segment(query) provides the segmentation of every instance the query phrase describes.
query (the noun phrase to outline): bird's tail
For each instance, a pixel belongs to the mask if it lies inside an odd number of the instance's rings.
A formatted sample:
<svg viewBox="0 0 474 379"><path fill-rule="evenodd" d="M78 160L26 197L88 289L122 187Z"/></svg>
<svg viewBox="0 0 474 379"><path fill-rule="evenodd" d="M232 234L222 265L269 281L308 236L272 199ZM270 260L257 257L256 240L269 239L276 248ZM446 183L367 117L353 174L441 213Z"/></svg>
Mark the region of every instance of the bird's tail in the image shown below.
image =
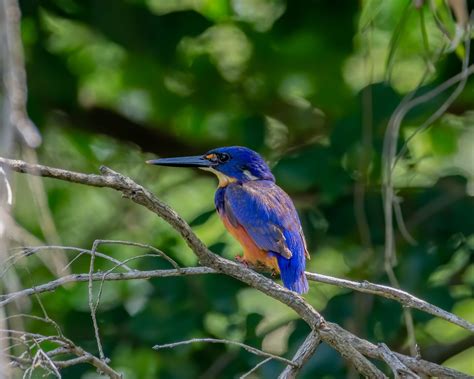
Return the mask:
<svg viewBox="0 0 474 379"><path fill-rule="evenodd" d="M278 263L280 270L281 278L285 287L300 294L307 293L309 288L305 273L305 259L304 254L301 261L297 256L293 255L290 259L286 258L279 254L276 254Z"/></svg>

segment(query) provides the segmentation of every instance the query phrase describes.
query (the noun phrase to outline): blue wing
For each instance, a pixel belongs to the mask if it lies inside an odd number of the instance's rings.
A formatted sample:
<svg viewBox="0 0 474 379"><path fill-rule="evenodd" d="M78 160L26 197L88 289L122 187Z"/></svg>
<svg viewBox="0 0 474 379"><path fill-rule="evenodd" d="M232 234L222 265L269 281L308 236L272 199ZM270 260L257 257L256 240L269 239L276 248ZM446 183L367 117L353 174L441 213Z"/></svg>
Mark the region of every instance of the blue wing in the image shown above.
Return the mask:
<svg viewBox="0 0 474 379"><path fill-rule="evenodd" d="M252 181L241 184L231 184L225 189L224 200L225 212L230 221L234 226L241 225L260 248L269 252L278 254L289 260L294 254L298 257L297 261L304 266L304 256L308 256L299 218L292 202L288 195L272 181Z"/></svg>
<svg viewBox="0 0 474 379"><path fill-rule="evenodd" d="M231 183L227 187L220 189L216 195L216 205L219 212L223 212L234 227L239 226L243 227L259 248L268 252L276 257L280 271L283 284L288 288L299 293L304 293L308 291L308 284L305 274L305 259L309 258L298 215L291 200L286 193L273 182L260 180L241 183Z"/></svg>

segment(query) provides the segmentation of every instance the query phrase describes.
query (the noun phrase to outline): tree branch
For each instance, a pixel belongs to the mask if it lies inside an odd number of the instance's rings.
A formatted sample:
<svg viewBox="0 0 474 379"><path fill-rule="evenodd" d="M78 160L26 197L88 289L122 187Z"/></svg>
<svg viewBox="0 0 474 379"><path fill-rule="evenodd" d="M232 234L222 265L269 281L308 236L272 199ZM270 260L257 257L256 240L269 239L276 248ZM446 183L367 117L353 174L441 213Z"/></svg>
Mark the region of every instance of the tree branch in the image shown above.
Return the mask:
<svg viewBox="0 0 474 379"><path fill-rule="evenodd" d="M446 378L467 379L472 379L472 376L462 373L456 370L439 365L422 359L401 354L394 352L395 356L407 367L415 373L432 377ZM354 347L368 357L376 359L384 360L381 350L375 345L352 334L338 325L339 324L330 323L332 327L336 330L343 336L349 340Z"/></svg>
<svg viewBox="0 0 474 379"><path fill-rule="evenodd" d="M93 281L113 281L139 279L147 279L161 277L170 277L177 276L198 275L212 273L216 273L216 271L211 268L205 267L190 267L192 268L187 268L164 270L138 271L133 271L125 273L94 273L91 277ZM80 282L89 282L89 273L83 273L81 274L73 274L56 279L47 283L4 295L0 295L0 299L4 298L0 302L0 307L3 307L19 298L56 290L56 289L69 283Z"/></svg>
<svg viewBox="0 0 474 379"><path fill-rule="evenodd" d="M425 312L450 322L468 330L474 333L474 324L452 313L446 311L440 308L399 289L383 285L375 284L367 281L359 282L336 278L320 274L306 272L306 277L310 280L328 284L335 285L340 287L352 289L360 292L372 294L394 300L400 303L405 307L414 308Z"/></svg>
<svg viewBox="0 0 474 379"><path fill-rule="evenodd" d="M280 375L278 379L292 379L296 378L300 371L306 363L313 355L322 340L320 338L316 331L312 331L306 338L302 345L298 349L292 360L297 366L292 366L288 365L285 369Z"/></svg>
<svg viewBox="0 0 474 379"><path fill-rule="evenodd" d="M357 337L336 324L326 322L318 312L299 295L282 287L273 281L243 266L214 254L197 237L186 222L173 210L147 190L130 179L105 167L101 167L101 175L90 175L39 165L31 165L21 161L0 158L0 163L15 171L99 187L108 187L121 192L126 197L150 210L170 224L183 238L204 267L191 269L163 270L163 276L171 276L182 275L183 270L188 270L193 273L202 273L201 270L220 273L230 276L239 280L292 308L310 327L314 331L318 333L321 339L336 350L363 375L372 378L385 378L384 374L364 356L373 357L383 360L379 347ZM462 378L463 374L426 361L416 359L397 354L398 358L408 367L416 372L422 372L433 376L440 372L455 372ZM89 275L78 276L70 274L69 281L89 281ZM120 280L126 275L140 274L147 276L146 272L134 273L136 272L109 274ZM92 278L99 280L98 274L92 274ZM11 300L12 293L5 301ZM47 291L49 287L45 287L42 292ZM15 296L20 296L21 290Z"/></svg>
<svg viewBox="0 0 474 379"><path fill-rule="evenodd" d="M6 330L4 331L19 337L13 337L21 340L22 344L25 348L25 352L19 356L11 356L13 364L26 369L25 373L32 373L38 366L54 373L56 377L60 377L58 369L81 363L88 363L96 368L101 373L106 375L111 379L123 379L122 375L110 367L107 362L96 357L62 335L48 337L38 334L14 330ZM54 343L60 346L52 350L45 351L41 345L43 342ZM77 357L64 361L54 359L61 355L72 355ZM37 352L32 357L32 347L36 348Z"/></svg>
<svg viewBox="0 0 474 379"><path fill-rule="evenodd" d="M389 349L385 343L380 343L379 348L384 361L388 364L392 371L395 379L405 378L420 379L420 377L414 373L402 363L396 355Z"/></svg>
<svg viewBox="0 0 474 379"><path fill-rule="evenodd" d="M240 342L229 340L224 339L204 338L195 338L191 339L167 344L159 345L155 345L152 349L157 350L172 348L179 346L195 343L203 343L201 342L210 343L225 344L238 346L255 355L273 359L294 367L297 364L285 358L269 353L263 351L253 347Z"/></svg>

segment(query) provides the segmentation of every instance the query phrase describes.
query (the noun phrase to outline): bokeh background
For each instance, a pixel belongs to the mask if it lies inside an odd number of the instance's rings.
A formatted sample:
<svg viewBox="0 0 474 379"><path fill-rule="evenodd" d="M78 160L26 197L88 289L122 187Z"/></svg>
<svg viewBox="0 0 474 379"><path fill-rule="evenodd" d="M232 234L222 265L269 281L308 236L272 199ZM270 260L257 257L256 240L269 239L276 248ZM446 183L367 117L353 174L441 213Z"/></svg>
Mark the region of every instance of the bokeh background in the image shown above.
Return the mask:
<svg viewBox="0 0 474 379"><path fill-rule="evenodd" d="M383 139L391 115L404 96L422 84L419 93L426 92L461 71L470 49L462 40L452 47L446 36L454 36L456 19L445 1L436 0L424 2L397 0L334 1L232 0L23 0L21 27L28 80L28 112L43 136L43 144L35 151L18 147L16 157L77 171L95 172L104 164L145 185L179 212L214 252L232 259L241 249L225 231L212 207L216 178L193 170L150 167L143 162L155 156L195 155L217 146L244 145L259 151L270 163L279 185L291 195L299 211L312 258L307 270L345 278L390 283L384 269L384 226L381 185ZM237 340L290 358L307 334L309 328L286 307L229 277L208 276L105 283L98 318L104 348L112 366L130 378L235 378L262 360L245 351L228 346L198 344L155 352L152 345L205 336ZM394 170L394 184L406 230L400 222L395 229L397 263L394 271L403 289L474 322L474 81L468 80L464 89L439 120L409 141ZM112 191L14 175L15 200L14 215L18 228L11 233L11 246L46 244L90 248L95 239L118 239L147 243L161 249L182 265L197 265L196 258L172 229L149 212L124 199ZM396 351L408 352L407 331L399 303L313 282L306 298L325 317L374 342L383 341ZM414 310L415 335L422 357L474 375L474 339L467 331ZM75 284L41 296L44 306L69 338L93 353L97 353L89 310L86 284ZM43 252L18 263L7 278L22 288L42 283L64 274L64 262L75 257L71 252ZM303 371L301 378L347 378L355 375L336 352L323 344ZM448 98L452 88L409 112L403 121L398 142L399 148ZM64 378L94 379L99 375L86 364L63 370ZM104 246L100 250L122 260L144 252L127 246ZM279 362L268 362L253 377L274 378L283 368ZM148 258L129 263L138 269L169 268L163 260ZM39 321L24 319L24 328L46 334L54 332ZM74 272L88 272L89 258L81 257L68 268ZM43 314L35 298L21 305L23 313ZM98 268L108 269L111 265L97 260Z"/></svg>

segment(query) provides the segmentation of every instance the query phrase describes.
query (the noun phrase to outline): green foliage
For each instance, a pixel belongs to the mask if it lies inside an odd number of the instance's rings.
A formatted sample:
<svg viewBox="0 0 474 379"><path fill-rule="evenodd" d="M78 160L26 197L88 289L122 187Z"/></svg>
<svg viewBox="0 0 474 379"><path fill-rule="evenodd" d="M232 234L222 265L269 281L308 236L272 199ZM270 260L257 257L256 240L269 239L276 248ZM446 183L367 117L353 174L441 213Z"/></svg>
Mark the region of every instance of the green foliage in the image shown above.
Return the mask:
<svg viewBox="0 0 474 379"><path fill-rule="evenodd" d="M381 166L383 138L389 118L405 94L421 84L423 93L460 71L462 62L456 53L436 53L448 45L428 6L417 11L410 1L369 1L355 2L255 0L119 0L24 0L22 25L29 85L29 113L45 137L39 152L40 162L79 171L96 172L101 163L136 179L176 209L215 253L231 258L241 251L212 212L215 179L196 171L148 167L143 162L154 155L203 152L219 145L248 145L270 158L278 183L293 197L301 216L312 257L307 270L329 275L388 284L384 268L384 227L381 192ZM112 366L130 378L157 378L234 377L251 369L261 359L235 347L200 344L153 352L152 345L206 336L236 340L290 357L309 331L291 310L230 278L210 275L145 281L105 283L98 318L106 355L112 359ZM473 83L469 80L462 95L432 127L411 139L393 174L407 230L418 242L412 246L395 230L398 261L395 271L402 288L473 321L474 246ZM151 244L167 253L181 265L196 265L196 259L182 240L165 223L110 191L45 180L47 199L60 240L65 245L90 248L95 239L121 239ZM400 304L313 282L307 298L328 320L339 323L374 342L383 341L397 351L407 351L407 336ZM97 353L87 301L87 285L75 284L41 296L44 305L69 338L93 353ZM417 339L422 353L465 339L469 332L419 312L413 312ZM18 178L15 217L36 238L49 241L25 178ZM327 346L321 346L300 377L345 378L349 371L341 357ZM399 147L449 96L445 93L411 111L401 126ZM30 256L27 271L20 265L17 269L26 287L54 278L42 260ZM474 375L472 348L448 359L445 364ZM118 259L128 259L144 252L127 246L102 246L100 250ZM63 370L65 378L95 378L94 370L85 364ZM143 269L168 268L163 260L151 257L131 261L129 266ZM258 377L275 378L283 365L272 360L259 370ZM443 2L435 2L445 28L452 31L454 22ZM74 272L88 272L89 258L83 255L70 266ZM32 320L27 325L31 331L47 332L46 326ZM42 314L37 302L33 297L31 314ZM355 186L363 185L365 198L357 198ZM97 258L97 267L104 270L112 266ZM360 211L367 223L368 236L361 225ZM46 261L53 255L42 251Z"/></svg>

